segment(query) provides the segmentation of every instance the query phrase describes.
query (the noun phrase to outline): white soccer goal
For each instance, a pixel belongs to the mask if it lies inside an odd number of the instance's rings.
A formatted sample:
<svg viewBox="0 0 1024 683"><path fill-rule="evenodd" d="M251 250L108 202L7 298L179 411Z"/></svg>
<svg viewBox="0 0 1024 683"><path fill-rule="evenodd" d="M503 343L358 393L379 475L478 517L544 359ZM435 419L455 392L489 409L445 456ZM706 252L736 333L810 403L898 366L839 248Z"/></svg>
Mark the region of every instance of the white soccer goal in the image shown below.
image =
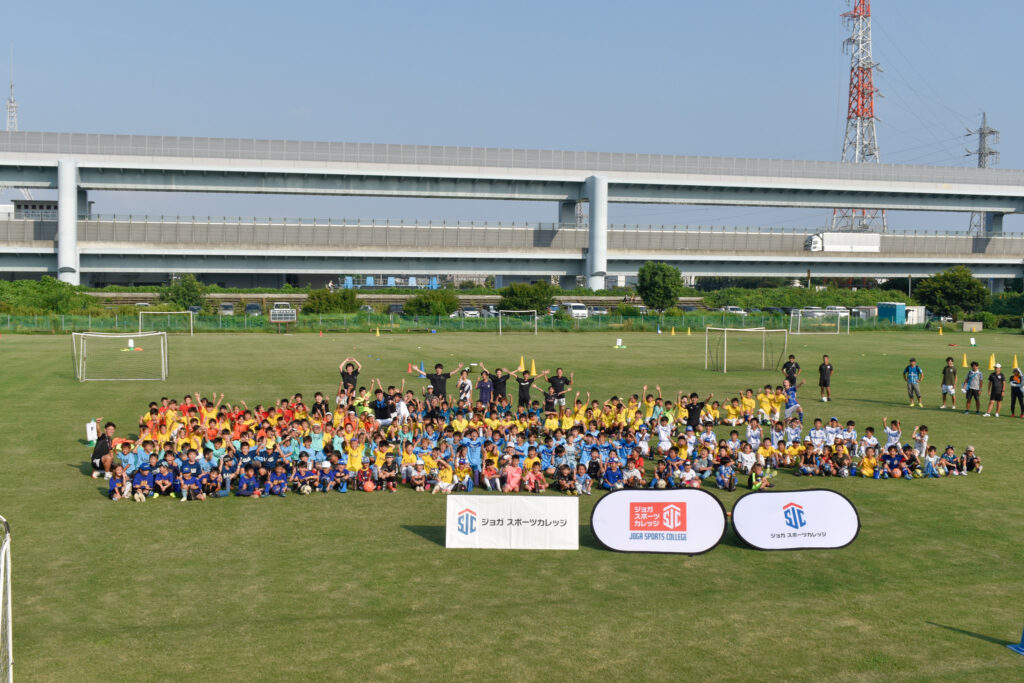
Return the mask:
<svg viewBox="0 0 1024 683"><path fill-rule="evenodd" d="M850 334L850 316L848 312L819 310L796 310L791 313L789 330L790 334Z"/></svg>
<svg viewBox="0 0 1024 683"><path fill-rule="evenodd" d="M142 332L146 331L187 332L190 336L194 336L194 317L192 311L140 311L138 331Z"/></svg>
<svg viewBox="0 0 1024 683"><path fill-rule="evenodd" d="M784 329L748 328L724 328L706 327L705 332L705 369L726 373L731 367L733 371L778 369L787 351L788 343L788 331Z"/></svg>
<svg viewBox="0 0 1024 683"><path fill-rule="evenodd" d="M13 683L13 652L12 623L11 583L11 557L10 553L11 537L9 524L6 519L0 516L0 573L0 683Z"/></svg>
<svg viewBox="0 0 1024 683"><path fill-rule="evenodd" d="M498 335L510 332L528 332L532 331L535 336L538 332L538 324L537 311L533 310L498 310Z"/></svg>
<svg viewBox="0 0 1024 683"><path fill-rule="evenodd" d="M74 366L76 378L80 381L121 380L165 380L168 375L168 349L166 332L145 332L125 334L86 333L72 333Z"/></svg>

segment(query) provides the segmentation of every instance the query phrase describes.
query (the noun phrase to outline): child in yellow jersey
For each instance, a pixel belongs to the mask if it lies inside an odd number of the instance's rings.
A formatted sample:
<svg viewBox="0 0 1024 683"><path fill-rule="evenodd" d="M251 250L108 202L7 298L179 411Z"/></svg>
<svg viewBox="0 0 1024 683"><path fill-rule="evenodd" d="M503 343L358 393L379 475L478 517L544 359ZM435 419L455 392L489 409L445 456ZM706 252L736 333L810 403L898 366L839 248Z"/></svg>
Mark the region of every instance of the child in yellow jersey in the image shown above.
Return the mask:
<svg viewBox="0 0 1024 683"><path fill-rule="evenodd" d="M552 412L553 413L548 413L543 425L544 430L547 432L553 432L559 428L560 422L558 415Z"/></svg>
<svg viewBox="0 0 1024 683"><path fill-rule="evenodd" d="M778 468L780 457L780 453L776 448L772 446L770 438L764 438L761 443L757 451L758 461L764 464L770 471Z"/></svg>
<svg viewBox="0 0 1024 683"><path fill-rule="evenodd" d="M775 391L772 396L771 403L773 414L773 420L779 420L782 413L783 406L785 405L786 399L785 393L783 391L782 387L776 387Z"/></svg>
<svg viewBox="0 0 1024 683"><path fill-rule="evenodd" d="M757 415L756 410L756 402L753 390L748 388L741 398L741 406L742 408L744 421L747 421Z"/></svg>
<svg viewBox="0 0 1024 683"><path fill-rule="evenodd" d="M798 463L805 451L805 449L803 445L797 442L793 442L786 447L783 453L784 455L784 465L789 466Z"/></svg>
<svg viewBox="0 0 1024 683"><path fill-rule="evenodd" d="M774 393L770 385L765 385L759 394L757 394L758 412L758 420L763 423L774 421L776 412L773 407Z"/></svg>
<svg viewBox="0 0 1024 683"><path fill-rule="evenodd" d="M742 420L742 407L738 398L733 398L725 407L725 416L724 423L733 426L740 424Z"/></svg>
<svg viewBox="0 0 1024 683"><path fill-rule="evenodd" d="M875 455L875 449L869 446L865 449L865 453L857 465L857 470L863 478L873 478L879 462Z"/></svg>

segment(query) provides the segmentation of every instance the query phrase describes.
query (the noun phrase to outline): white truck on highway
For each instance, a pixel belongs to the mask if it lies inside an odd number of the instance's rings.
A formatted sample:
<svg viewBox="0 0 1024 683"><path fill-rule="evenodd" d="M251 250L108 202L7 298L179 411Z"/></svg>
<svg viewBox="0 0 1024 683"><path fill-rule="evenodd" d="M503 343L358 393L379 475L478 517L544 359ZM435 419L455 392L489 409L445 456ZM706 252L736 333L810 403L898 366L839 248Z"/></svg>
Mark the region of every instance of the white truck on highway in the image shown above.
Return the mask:
<svg viewBox="0 0 1024 683"><path fill-rule="evenodd" d="M878 253L880 249L880 235L876 233L821 232L812 235L806 239L804 246L805 251Z"/></svg>

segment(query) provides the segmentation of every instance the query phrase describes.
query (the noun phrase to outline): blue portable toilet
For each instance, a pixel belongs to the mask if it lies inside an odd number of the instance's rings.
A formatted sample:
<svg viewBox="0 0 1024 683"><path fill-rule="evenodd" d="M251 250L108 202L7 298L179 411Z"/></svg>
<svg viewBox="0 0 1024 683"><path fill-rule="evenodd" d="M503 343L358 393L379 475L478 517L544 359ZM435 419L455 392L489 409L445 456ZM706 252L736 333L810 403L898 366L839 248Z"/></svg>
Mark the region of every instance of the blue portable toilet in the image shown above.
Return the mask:
<svg viewBox="0 0 1024 683"><path fill-rule="evenodd" d="M395 287L395 277L393 276L388 276L387 279L387 286L390 287Z"/></svg>
<svg viewBox="0 0 1024 683"><path fill-rule="evenodd" d="M353 276L344 276L344 289L353 289Z"/></svg>
<svg viewBox="0 0 1024 683"><path fill-rule="evenodd" d="M410 276L408 279L408 286L411 287L416 287L417 285L417 281L415 276Z"/></svg>
<svg viewBox="0 0 1024 683"><path fill-rule="evenodd" d="M364 286L369 287L373 287L374 285L374 277L372 276L366 276Z"/></svg>
<svg viewBox="0 0 1024 683"><path fill-rule="evenodd" d="M886 321L894 325L906 325L906 304L902 302L880 302L878 305L878 319Z"/></svg>
<svg viewBox="0 0 1024 683"><path fill-rule="evenodd" d="M429 284L429 289L434 290L438 289L438 284L437 277L433 275L430 279Z"/></svg>

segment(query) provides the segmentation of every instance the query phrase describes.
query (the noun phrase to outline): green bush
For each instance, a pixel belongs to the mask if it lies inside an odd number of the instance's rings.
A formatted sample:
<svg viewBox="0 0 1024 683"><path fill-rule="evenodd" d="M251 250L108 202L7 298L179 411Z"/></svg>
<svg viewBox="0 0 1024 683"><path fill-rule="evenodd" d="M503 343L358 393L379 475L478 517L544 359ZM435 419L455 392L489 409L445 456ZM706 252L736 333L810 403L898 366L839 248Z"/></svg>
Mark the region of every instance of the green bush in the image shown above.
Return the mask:
<svg viewBox="0 0 1024 683"><path fill-rule="evenodd" d="M342 289L332 292L326 289L317 289L310 292L302 308L303 313L316 314L339 313L351 313L358 310L359 304L357 300L355 291Z"/></svg>
<svg viewBox="0 0 1024 683"><path fill-rule="evenodd" d="M704 302L710 309L732 304L743 308L792 307L841 305L848 307L877 304L884 301L894 301L910 303L915 301L904 293L894 290L870 289L860 289L855 291L850 289L828 288L819 291L793 287L779 287L757 290L731 288L704 293Z"/></svg>
<svg viewBox="0 0 1024 683"><path fill-rule="evenodd" d="M48 276L44 276L39 280L0 281L0 311L13 314L54 313L62 314L87 312L94 309L100 309L96 299L82 292L78 288Z"/></svg>
<svg viewBox="0 0 1024 683"><path fill-rule="evenodd" d="M424 291L408 299L403 306L404 314L409 315L448 315L458 309L460 304L458 296L453 290L446 289Z"/></svg>
<svg viewBox="0 0 1024 683"><path fill-rule="evenodd" d="M1018 293L1000 293L992 296L989 308L990 312L1000 315L1024 315L1024 294Z"/></svg>
<svg viewBox="0 0 1024 683"><path fill-rule="evenodd" d="M206 285L198 280L194 274L186 273L174 279L171 284L164 288L160 293L160 300L165 303L174 304L180 310L184 310L191 306L202 306L208 289Z"/></svg>

